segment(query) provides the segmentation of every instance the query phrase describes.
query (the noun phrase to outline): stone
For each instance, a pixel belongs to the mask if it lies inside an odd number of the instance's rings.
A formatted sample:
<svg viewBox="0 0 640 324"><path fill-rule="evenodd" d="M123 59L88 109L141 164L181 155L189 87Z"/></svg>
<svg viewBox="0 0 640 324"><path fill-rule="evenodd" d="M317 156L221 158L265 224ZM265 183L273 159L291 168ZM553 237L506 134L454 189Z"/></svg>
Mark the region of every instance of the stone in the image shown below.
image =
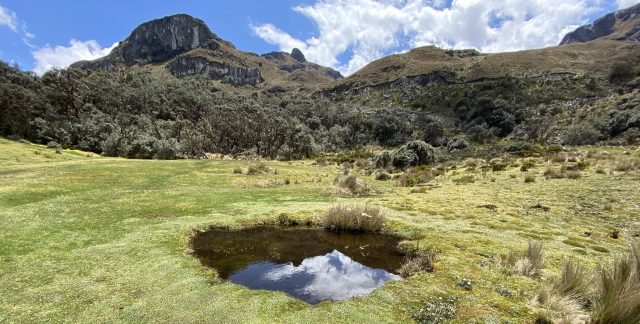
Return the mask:
<svg viewBox="0 0 640 324"><path fill-rule="evenodd" d="M292 52L291 53L291 57L296 60L302 63L306 62L306 59L304 55L301 50L297 48L293 48Z"/></svg>

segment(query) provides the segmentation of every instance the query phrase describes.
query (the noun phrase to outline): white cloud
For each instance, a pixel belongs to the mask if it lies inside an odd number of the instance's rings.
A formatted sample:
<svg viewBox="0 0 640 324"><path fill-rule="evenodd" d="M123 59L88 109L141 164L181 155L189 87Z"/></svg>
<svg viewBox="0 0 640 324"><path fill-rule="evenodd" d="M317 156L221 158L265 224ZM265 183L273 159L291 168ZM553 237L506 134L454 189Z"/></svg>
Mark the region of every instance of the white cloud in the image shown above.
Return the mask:
<svg viewBox="0 0 640 324"><path fill-rule="evenodd" d="M17 17L15 13L1 6L0 7L0 25L2 25L6 26L12 30L12 31L17 32Z"/></svg>
<svg viewBox="0 0 640 324"><path fill-rule="evenodd" d="M270 24L251 26L255 33L267 42L277 45L284 51L290 51L292 47L299 47L310 61L336 68L346 75L353 73L366 64L385 55L417 46L434 45L445 48L474 48L484 52L510 51L544 47L558 44L564 34L583 24L596 13L603 13L603 0L454 0L447 8L444 0L317 0L313 5L294 7L295 11L311 19L318 28L318 35L302 41ZM339 58L346 53L351 53L347 62L340 62Z"/></svg>
<svg viewBox="0 0 640 324"><path fill-rule="evenodd" d="M639 3L640 3L640 1L636 0L617 0L618 8L620 9L624 9L635 5Z"/></svg>
<svg viewBox="0 0 640 324"><path fill-rule="evenodd" d="M31 52L36 62L36 66L33 71L40 75L52 68L64 68L75 62L83 60L93 60L108 55L112 49L116 47L117 43L108 48L103 48L94 40L85 41L85 42L72 39L68 47L60 46L51 47L47 46Z"/></svg>

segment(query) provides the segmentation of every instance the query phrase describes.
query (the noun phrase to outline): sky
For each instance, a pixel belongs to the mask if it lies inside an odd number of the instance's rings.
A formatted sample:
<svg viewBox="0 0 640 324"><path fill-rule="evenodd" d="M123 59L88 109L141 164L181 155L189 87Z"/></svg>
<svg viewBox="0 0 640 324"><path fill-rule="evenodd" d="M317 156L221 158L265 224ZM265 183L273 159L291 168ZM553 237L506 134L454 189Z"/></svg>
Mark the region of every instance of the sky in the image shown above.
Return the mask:
<svg viewBox="0 0 640 324"><path fill-rule="evenodd" d="M405 52L418 46L433 45L449 49L473 48L486 53L541 48L558 44L564 34L607 13L637 4L640 0L272 0L237 0L231 1L209 0L169 1L147 0L113 0L106 2L88 1L0 0L0 59L40 74L53 67L63 68L78 60L96 59L105 55L120 41L125 39L135 27L146 21L178 13L185 13L204 20L215 34L234 43L238 49L259 54L280 50L289 52L295 47L301 49L309 61L334 68L348 76L373 60L387 55Z"/></svg>

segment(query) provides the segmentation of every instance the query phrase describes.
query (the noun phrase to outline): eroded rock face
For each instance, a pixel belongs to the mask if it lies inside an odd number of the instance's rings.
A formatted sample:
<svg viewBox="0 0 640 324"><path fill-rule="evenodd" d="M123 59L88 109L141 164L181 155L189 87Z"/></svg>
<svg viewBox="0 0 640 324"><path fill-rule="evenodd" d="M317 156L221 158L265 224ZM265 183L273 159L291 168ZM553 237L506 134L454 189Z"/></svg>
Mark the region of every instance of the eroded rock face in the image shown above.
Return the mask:
<svg viewBox="0 0 640 324"><path fill-rule="evenodd" d="M582 26L564 37L560 44L562 45L579 42L586 42L605 37L617 40L625 40L640 41L640 4L632 7L612 13L606 15L598 19L589 25Z"/></svg>
<svg viewBox="0 0 640 324"><path fill-rule="evenodd" d="M122 49L122 55L124 62L128 65L135 63L146 63L161 62L180 54L202 46L217 38L210 30L203 21L190 16L181 14L154 20L143 24L136 28L123 44Z"/></svg>
<svg viewBox="0 0 640 324"><path fill-rule="evenodd" d="M264 81L262 77L259 69L238 66L234 66L229 64L212 61L199 57L188 57L179 57L170 63L168 67L170 73L176 77L195 76L197 75L237 85L256 85Z"/></svg>
<svg viewBox="0 0 640 324"><path fill-rule="evenodd" d="M291 53L291 57L299 62L303 63L306 62L306 59L302 51L297 48L294 48Z"/></svg>

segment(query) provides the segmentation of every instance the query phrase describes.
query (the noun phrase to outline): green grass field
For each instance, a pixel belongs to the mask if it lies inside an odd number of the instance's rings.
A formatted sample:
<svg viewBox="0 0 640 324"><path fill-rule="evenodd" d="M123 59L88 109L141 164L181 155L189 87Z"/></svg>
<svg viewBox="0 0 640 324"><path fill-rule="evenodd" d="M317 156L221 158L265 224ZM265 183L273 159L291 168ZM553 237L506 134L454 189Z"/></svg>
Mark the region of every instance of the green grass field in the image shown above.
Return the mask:
<svg viewBox="0 0 640 324"><path fill-rule="evenodd" d="M593 158L579 179L545 179L542 175L547 165L541 160L527 173L512 165L502 172L472 171L460 166L435 179L422 193L411 193L412 188L395 187L394 181L376 181L373 176L358 175L378 191L375 195L358 198L339 197L331 193L332 182L342 169L337 165L319 166L310 161L265 162L278 173L253 176L233 173L235 167L247 168L252 162L188 160L172 161L147 161L106 158L75 151L59 153L45 147L0 139L0 323L29 322L211 322L223 323L264 322L347 322L354 323L409 322L413 311L434 297L457 297L455 323L533 322L533 315L527 304L531 293L541 282L557 273L565 260L572 259L592 268L626 250L625 238L612 239L608 233L619 227L632 233L640 229L640 174L636 172L607 172L618 161L639 157L638 150L624 156L623 149L597 148L599 158ZM206 269L189 253L189 238L195 230L218 224L235 227L274 222L282 212L301 220L314 220L335 203L358 204L366 203L383 208L390 220L388 230L420 241L408 239L404 244L441 250L434 273L420 273L402 281L391 282L368 296L344 302L325 302L313 307L278 292L254 291L218 280L214 271ZM531 238L543 242L547 260L542 279L535 280L507 272L496 261L501 254L524 250ZM471 292L455 286L461 278L470 278L474 284ZM510 298L497 292L501 287L513 292ZM474 182L453 180L472 174ZM525 175L535 175L535 182L524 183ZM495 211L477 206L488 204L498 206ZM534 205L550 207L546 212Z"/></svg>

